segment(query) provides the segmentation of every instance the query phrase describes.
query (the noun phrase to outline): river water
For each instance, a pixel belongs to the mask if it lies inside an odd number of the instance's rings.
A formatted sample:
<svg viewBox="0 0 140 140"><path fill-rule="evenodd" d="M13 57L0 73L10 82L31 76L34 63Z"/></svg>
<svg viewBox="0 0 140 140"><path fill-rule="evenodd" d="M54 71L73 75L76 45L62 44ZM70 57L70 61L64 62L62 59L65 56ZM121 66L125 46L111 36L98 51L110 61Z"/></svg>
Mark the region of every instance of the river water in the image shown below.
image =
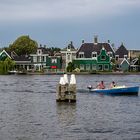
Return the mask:
<svg viewBox="0 0 140 140"><path fill-rule="evenodd" d="M60 79L60 75L10 75L8 76L0 76L0 140L140 140L140 96L106 96L95 94L89 93L85 90L88 84L96 85L99 81L104 80L107 87L113 79L119 85L140 85L140 76L138 75L112 76L114 75L76 75L77 83L77 103L56 103L56 86Z"/></svg>

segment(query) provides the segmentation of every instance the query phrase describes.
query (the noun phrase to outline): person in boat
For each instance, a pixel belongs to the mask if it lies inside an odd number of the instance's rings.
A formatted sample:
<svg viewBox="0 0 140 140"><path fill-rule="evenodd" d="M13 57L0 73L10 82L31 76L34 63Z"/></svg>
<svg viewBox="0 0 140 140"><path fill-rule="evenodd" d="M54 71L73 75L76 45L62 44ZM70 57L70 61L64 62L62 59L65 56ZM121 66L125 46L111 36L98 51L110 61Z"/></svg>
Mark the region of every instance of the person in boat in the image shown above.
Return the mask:
<svg viewBox="0 0 140 140"><path fill-rule="evenodd" d="M116 85L114 81L112 81L110 85L110 88L114 88Z"/></svg>
<svg viewBox="0 0 140 140"><path fill-rule="evenodd" d="M101 81L97 86L96 88L101 89L105 89L105 86L103 81Z"/></svg>

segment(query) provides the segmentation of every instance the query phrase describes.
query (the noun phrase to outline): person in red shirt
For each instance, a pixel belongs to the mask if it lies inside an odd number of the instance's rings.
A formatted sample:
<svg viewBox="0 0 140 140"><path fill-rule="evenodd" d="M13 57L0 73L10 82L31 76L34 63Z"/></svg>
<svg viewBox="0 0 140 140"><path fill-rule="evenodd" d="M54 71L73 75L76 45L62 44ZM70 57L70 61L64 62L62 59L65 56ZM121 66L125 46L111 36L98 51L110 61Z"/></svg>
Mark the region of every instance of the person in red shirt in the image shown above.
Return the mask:
<svg viewBox="0 0 140 140"><path fill-rule="evenodd" d="M103 81L101 81L97 86L98 89L105 89L105 86Z"/></svg>

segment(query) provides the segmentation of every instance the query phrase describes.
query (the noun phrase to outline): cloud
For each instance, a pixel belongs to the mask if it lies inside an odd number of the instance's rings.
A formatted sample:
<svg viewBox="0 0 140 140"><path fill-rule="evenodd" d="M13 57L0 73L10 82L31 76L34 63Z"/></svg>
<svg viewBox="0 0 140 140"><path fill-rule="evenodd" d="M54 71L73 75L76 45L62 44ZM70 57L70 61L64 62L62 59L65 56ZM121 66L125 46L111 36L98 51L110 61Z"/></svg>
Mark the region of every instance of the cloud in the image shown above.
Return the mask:
<svg viewBox="0 0 140 140"><path fill-rule="evenodd" d="M21 1L17 0L0 0L0 21L16 21L21 20L19 21L30 20L43 20L62 19L66 19L70 18L73 19L90 17L93 19L101 18L107 16L121 15L135 9L139 9L140 7L140 1L138 0L25 0Z"/></svg>

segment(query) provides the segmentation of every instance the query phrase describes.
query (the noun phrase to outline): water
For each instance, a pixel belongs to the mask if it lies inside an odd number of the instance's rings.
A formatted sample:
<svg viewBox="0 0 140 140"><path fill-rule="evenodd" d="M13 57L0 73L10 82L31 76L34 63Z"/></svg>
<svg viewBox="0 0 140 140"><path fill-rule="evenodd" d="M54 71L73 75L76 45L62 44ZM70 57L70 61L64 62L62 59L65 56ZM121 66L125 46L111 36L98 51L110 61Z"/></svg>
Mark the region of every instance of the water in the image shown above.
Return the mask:
<svg viewBox="0 0 140 140"><path fill-rule="evenodd" d="M117 84L124 85L140 85L140 79L138 75L115 76L109 75L84 75L80 75L76 76L77 80L77 102L73 104L56 103L56 85L60 79L60 75L34 75L30 76L22 75L13 75L9 76L0 76L0 140L136 140L140 139L140 96L115 96L117 97L99 95L97 94L90 94L85 90L88 84L96 85L99 81L104 80L107 87L113 79Z"/></svg>

